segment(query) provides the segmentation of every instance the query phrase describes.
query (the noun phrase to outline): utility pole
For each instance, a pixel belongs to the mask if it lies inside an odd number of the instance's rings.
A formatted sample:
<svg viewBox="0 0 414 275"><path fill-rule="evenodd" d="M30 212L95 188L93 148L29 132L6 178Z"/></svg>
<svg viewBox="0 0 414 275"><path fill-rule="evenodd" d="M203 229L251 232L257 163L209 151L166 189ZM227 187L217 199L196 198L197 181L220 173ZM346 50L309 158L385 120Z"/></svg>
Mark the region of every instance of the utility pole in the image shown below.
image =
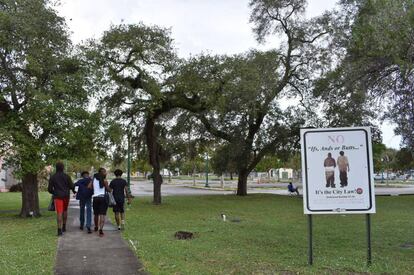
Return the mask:
<svg viewBox="0 0 414 275"><path fill-rule="evenodd" d="M131 135L129 131L128 136L128 140L127 157L127 183L129 195L131 192L130 187L131 169Z"/></svg>
<svg viewBox="0 0 414 275"><path fill-rule="evenodd" d="M209 157L207 152L206 155L206 182L205 187L209 187L208 178L208 171L209 173L208 168Z"/></svg>

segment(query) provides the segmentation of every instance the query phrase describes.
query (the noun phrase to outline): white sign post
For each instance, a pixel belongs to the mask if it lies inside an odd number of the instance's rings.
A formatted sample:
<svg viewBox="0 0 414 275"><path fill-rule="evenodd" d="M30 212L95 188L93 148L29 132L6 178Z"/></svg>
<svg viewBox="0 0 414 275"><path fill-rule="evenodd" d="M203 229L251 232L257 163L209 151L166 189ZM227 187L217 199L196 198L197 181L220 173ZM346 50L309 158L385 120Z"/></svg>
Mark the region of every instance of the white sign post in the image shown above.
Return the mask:
<svg viewBox="0 0 414 275"><path fill-rule="evenodd" d="M308 215L309 223L309 264L312 264L312 214L366 214L367 220L368 255L368 265L371 261L370 228L370 214L375 213L375 197L373 175L372 150L371 143L371 132L369 127L354 127L348 128L302 129L300 133L301 137L302 169L304 213Z"/></svg>

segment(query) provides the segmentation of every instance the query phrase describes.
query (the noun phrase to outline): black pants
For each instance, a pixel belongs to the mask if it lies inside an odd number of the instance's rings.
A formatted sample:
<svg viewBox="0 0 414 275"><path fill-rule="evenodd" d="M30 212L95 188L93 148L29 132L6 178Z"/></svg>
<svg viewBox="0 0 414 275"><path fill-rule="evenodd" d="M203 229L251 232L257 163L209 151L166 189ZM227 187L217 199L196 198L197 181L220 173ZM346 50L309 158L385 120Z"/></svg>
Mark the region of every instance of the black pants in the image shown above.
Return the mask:
<svg viewBox="0 0 414 275"><path fill-rule="evenodd" d="M340 182L341 186L347 186L348 184L348 182L347 171L340 171Z"/></svg>

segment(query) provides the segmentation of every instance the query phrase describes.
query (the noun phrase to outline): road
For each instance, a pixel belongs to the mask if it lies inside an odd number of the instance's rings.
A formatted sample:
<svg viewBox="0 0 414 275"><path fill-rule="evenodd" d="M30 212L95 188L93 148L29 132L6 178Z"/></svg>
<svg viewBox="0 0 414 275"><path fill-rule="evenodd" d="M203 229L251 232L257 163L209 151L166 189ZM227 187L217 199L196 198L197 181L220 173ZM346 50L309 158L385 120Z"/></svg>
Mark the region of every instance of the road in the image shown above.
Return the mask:
<svg viewBox="0 0 414 275"><path fill-rule="evenodd" d="M210 183L210 189L204 187L204 185L201 181L196 183L196 189L190 181L181 181L175 180L173 184L169 184L166 181L162 186L162 196L189 195L230 195L236 192L233 190L221 190L219 182L214 182ZM249 182L248 187L248 194L260 193L284 195L289 195L286 183L258 184L253 182ZM376 195L390 195L394 196L403 195L414 195L414 185L396 185L396 187L382 185L378 185L375 189ZM153 186L151 181L131 181L131 191L134 196L153 196ZM232 188L235 189L237 185L235 182L230 182L225 185L226 189ZM303 187L299 184L298 184L300 191Z"/></svg>

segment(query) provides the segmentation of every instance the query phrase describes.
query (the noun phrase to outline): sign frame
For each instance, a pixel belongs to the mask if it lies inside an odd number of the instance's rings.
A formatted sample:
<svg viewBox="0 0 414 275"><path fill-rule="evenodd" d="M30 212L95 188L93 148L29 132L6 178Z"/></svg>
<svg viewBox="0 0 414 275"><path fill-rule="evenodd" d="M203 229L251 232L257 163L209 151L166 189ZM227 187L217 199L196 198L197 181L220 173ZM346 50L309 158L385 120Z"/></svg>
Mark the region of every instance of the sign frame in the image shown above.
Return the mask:
<svg viewBox="0 0 414 275"><path fill-rule="evenodd" d="M303 194L303 198L304 214L372 214L376 212L375 201L375 192L373 174L372 148L371 137L371 132L369 127L344 127L342 128L302 128L300 131L301 142L302 170ZM349 207L337 208L315 208L310 201L309 191L310 181L309 183L308 160L308 149L307 136L310 134L334 134L339 132L340 133L362 132L365 136L363 141L365 146L364 152L364 156L366 156L366 164L367 166L365 172L366 178L363 178L368 181L368 186L366 186L366 190L368 190L369 206L366 208L362 208L358 209Z"/></svg>

